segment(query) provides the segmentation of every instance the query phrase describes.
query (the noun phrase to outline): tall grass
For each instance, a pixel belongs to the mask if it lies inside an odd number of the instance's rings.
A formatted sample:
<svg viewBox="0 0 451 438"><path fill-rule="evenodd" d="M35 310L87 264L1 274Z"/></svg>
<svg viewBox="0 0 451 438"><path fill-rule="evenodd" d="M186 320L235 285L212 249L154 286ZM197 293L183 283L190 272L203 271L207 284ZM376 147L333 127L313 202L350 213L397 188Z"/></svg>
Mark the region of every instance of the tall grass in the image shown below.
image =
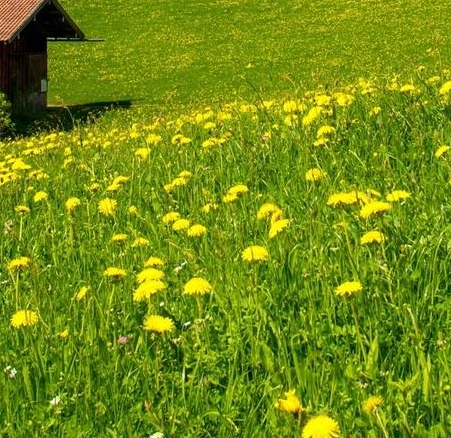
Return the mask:
<svg viewBox="0 0 451 438"><path fill-rule="evenodd" d="M449 152L450 132L447 72L425 71L413 83L363 81L341 89L322 89L289 98L224 104L169 118L117 112L95 124L0 143L2 159L0 220L5 232L0 242L2 298L0 316L2 436L147 437L160 431L165 437L300 436L307 421L322 413L337 422L342 437L417 436L444 437L450 435L450 352L447 337L450 327L449 269L451 237L449 223ZM164 288L137 302L138 278L150 256L161 258ZM193 237L183 222L168 222L168 212L206 228L206 233ZM188 280L201 277L211 285L200 294L183 293ZM269 258L251 262L243 251L255 244L266 250ZM285 393L295 391L295 414L286 412ZM379 231L384 237L372 243L360 242L367 231ZM150 315L164 316L164 323L146 327ZM363 207L387 204L364 219ZM108 268L124 269L109 277Z"/></svg>

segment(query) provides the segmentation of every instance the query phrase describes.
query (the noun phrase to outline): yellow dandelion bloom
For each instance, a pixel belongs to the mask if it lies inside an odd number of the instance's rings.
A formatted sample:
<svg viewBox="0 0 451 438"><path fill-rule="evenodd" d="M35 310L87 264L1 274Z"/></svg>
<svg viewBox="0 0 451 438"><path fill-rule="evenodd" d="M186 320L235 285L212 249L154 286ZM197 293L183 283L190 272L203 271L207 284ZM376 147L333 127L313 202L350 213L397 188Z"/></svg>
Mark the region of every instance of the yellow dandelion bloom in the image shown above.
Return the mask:
<svg viewBox="0 0 451 438"><path fill-rule="evenodd" d="M320 106L316 106L312 108L311 108L307 114L303 117L302 121L302 125L306 127L310 125L316 120L320 117L323 112L323 108Z"/></svg>
<svg viewBox="0 0 451 438"><path fill-rule="evenodd" d="M311 168L306 172L305 177L306 181L311 182L319 181L323 179L326 175L327 174L320 169L318 168Z"/></svg>
<svg viewBox="0 0 451 438"><path fill-rule="evenodd" d="M391 204L387 203L389 202L374 201L363 206L360 212L360 217L364 219L368 219L371 216L381 213L385 212L391 209Z"/></svg>
<svg viewBox="0 0 451 438"><path fill-rule="evenodd" d="M19 205L15 207L15 211L20 214L23 215L24 215L30 212L30 208L24 205Z"/></svg>
<svg viewBox="0 0 451 438"><path fill-rule="evenodd" d="M243 261L252 262L256 261L258 262L263 261L267 261L269 258L269 254L266 248L262 246L256 245L252 245L248 247L242 252L242 257Z"/></svg>
<svg viewBox="0 0 451 438"><path fill-rule="evenodd" d="M175 145L186 145L190 143L191 141L191 139L182 135L183 134L177 134L173 136L171 140L171 143Z"/></svg>
<svg viewBox="0 0 451 438"><path fill-rule="evenodd" d="M28 310L22 310L15 312L11 319L11 325L15 328L25 327L35 325L39 320L38 314L34 311Z"/></svg>
<svg viewBox="0 0 451 438"><path fill-rule="evenodd" d="M104 276L105 276L109 278L117 280L122 278L126 276L127 275L125 270L121 268L113 267L108 267L104 272Z"/></svg>
<svg viewBox="0 0 451 438"><path fill-rule="evenodd" d="M144 330L152 331L161 334L170 331L174 330L174 324L172 319L158 315L150 315L144 320L143 327Z"/></svg>
<svg viewBox="0 0 451 438"><path fill-rule="evenodd" d="M401 200L407 199L411 197L411 195L409 192L402 190L395 190L388 194L386 198L387 198L387 201L391 202L395 202Z"/></svg>
<svg viewBox="0 0 451 438"><path fill-rule="evenodd" d="M100 200L98 204L98 210L100 214L107 216L114 215L117 209L117 201L113 199L109 198L105 198L105 199Z"/></svg>
<svg viewBox="0 0 451 438"><path fill-rule="evenodd" d="M29 266L31 260L27 257L20 257L10 261L7 266L7 270L14 272L19 271Z"/></svg>
<svg viewBox="0 0 451 438"><path fill-rule="evenodd" d="M378 115L381 111L383 109L379 106L376 106L372 108L369 112L370 116L374 117Z"/></svg>
<svg viewBox="0 0 451 438"><path fill-rule="evenodd" d="M117 233L119 234L114 234L111 239L112 242L120 244L124 243L127 238L128 238L127 234L121 233Z"/></svg>
<svg viewBox="0 0 451 438"><path fill-rule="evenodd" d="M168 224L177 221L179 218L180 220L180 213L176 212L170 212L166 214L165 214L162 218L163 223Z"/></svg>
<svg viewBox="0 0 451 438"><path fill-rule="evenodd" d="M200 277L193 277L186 283L183 289L183 295L202 295L210 293L212 291L212 287L208 281Z"/></svg>
<svg viewBox="0 0 451 438"><path fill-rule="evenodd" d="M163 186L163 189L168 193L173 192L171 191L175 188L174 187L172 183L168 183Z"/></svg>
<svg viewBox="0 0 451 438"><path fill-rule="evenodd" d="M303 409L301 403L299 399L295 394L295 390L291 390L285 393L285 399L280 399L275 403L275 407L287 413L292 414L296 414L301 413Z"/></svg>
<svg viewBox="0 0 451 438"><path fill-rule="evenodd" d="M137 279L138 283L142 283L151 280L160 280L164 278L165 274L164 272L158 269L154 268L145 268L144 270L137 274Z"/></svg>
<svg viewBox="0 0 451 438"><path fill-rule="evenodd" d="M303 429L302 434L302 438L338 438L340 433L339 425L335 420L326 415L318 415L313 417L308 421Z"/></svg>
<svg viewBox="0 0 451 438"><path fill-rule="evenodd" d="M88 190L92 191L96 191L99 190L100 186L100 184L95 182L91 184L88 188Z"/></svg>
<svg viewBox="0 0 451 438"><path fill-rule="evenodd" d="M336 130L334 127L327 125L323 125L325 126L320 127L317 132L317 139L323 138L324 137L328 135L332 135L335 134Z"/></svg>
<svg viewBox="0 0 451 438"><path fill-rule="evenodd" d="M175 231L180 231L189 228L190 224L189 220L187 219L182 219L184 218L176 220L173 224L171 228Z"/></svg>
<svg viewBox="0 0 451 438"><path fill-rule="evenodd" d="M188 179L192 177L192 173L191 172L187 170L184 170L179 173L178 178L182 178L187 180Z"/></svg>
<svg viewBox="0 0 451 438"><path fill-rule="evenodd" d="M173 188L187 185L189 178L181 177L176 177L170 184L171 188L170 190L174 189Z"/></svg>
<svg viewBox="0 0 451 438"><path fill-rule="evenodd" d="M133 301L138 302L146 301L152 296L158 292L166 289L166 284L160 280L146 280L138 286L133 295Z"/></svg>
<svg viewBox="0 0 451 438"><path fill-rule="evenodd" d="M368 415L370 415L376 411L383 403L383 399L382 397L377 395L368 397L363 403L362 406L362 410Z"/></svg>
<svg viewBox="0 0 451 438"><path fill-rule="evenodd" d="M191 237L198 237L203 235L206 234L207 230L207 229L204 225L198 224L193 224L187 231L187 235Z"/></svg>
<svg viewBox="0 0 451 438"><path fill-rule="evenodd" d="M150 149L148 148L139 148L135 151L135 155L138 159L143 160L147 159L150 153Z"/></svg>
<svg viewBox="0 0 451 438"><path fill-rule="evenodd" d="M36 192L33 198L33 200L36 204L37 203L41 201L46 200L48 197L47 193L44 191L39 191L37 192Z"/></svg>
<svg viewBox="0 0 451 438"><path fill-rule="evenodd" d="M445 145L441 145L436 151L435 154L434 154L436 158L438 158L444 155L450 148L450 146Z"/></svg>
<svg viewBox="0 0 451 438"><path fill-rule="evenodd" d="M361 238L360 240L360 244L364 245L365 244L378 243L382 243L386 240L385 236L382 232L373 230L373 231L366 232Z"/></svg>
<svg viewBox="0 0 451 438"><path fill-rule="evenodd" d="M440 95L444 95L448 94L451 90L451 81L447 81L440 87L439 91Z"/></svg>
<svg viewBox="0 0 451 438"><path fill-rule="evenodd" d="M351 192L342 192L336 193L332 195L328 198L327 205L333 206L346 205L351 205L359 202L360 201L364 202L362 195L366 196L361 192L353 191Z"/></svg>
<svg viewBox="0 0 451 438"><path fill-rule="evenodd" d="M67 212L70 214L72 214L77 206L79 206L81 203L80 199L76 197L72 197L67 200L65 205L66 207Z"/></svg>
<svg viewBox="0 0 451 438"><path fill-rule="evenodd" d="M58 332L58 337L62 339L66 339L69 335L70 334L69 329L65 329L65 330L59 333Z"/></svg>
<svg viewBox="0 0 451 438"><path fill-rule="evenodd" d="M225 203L230 203L238 199L238 195L236 194L231 194L227 193L227 194L223 196L222 201Z"/></svg>
<svg viewBox="0 0 451 438"><path fill-rule="evenodd" d="M335 289L335 294L338 296L350 296L363 290L362 284L358 281L349 281L341 284Z"/></svg>
<svg viewBox="0 0 451 438"><path fill-rule="evenodd" d="M257 213L257 219L260 220L265 219L272 216L272 214L280 210L275 204L269 203L264 203L259 209Z"/></svg>
<svg viewBox="0 0 451 438"><path fill-rule="evenodd" d="M130 206L128 209L128 213L134 215L138 214L138 210L136 206Z"/></svg>
<svg viewBox="0 0 451 438"><path fill-rule="evenodd" d="M148 268L162 266L164 265L164 263L162 259L158 257L152 256L145 262L144 267L144 268Z"/></svg>
<svg viewBox="0 0 451 438"><path fill-rule="evenodd" d="M223 202L228 203L228 202L232 202L245 193L247 193L249 190L247 186L243 184L238 184L229 188L226 194L223 198Z"/></svg>
<svg viewBox="0 0 451 438"><path fill-rule="evenodd" d="M148 239L141 237L139 237L135 239L132 244L132 247L142 247L150 245L150 241Z"/></svg>
<svg viewBox="0 0 451 438"><path fill-rule="evenodd" d="M275 237L277 235L287 228L289 224L289 220L287 219L282 219L271 222L271 225L268 236L271 238Z"/></svg>
<svg viewBox="0 0 451 438"><path fill-rule="evenodd" d="M82 300L86 295L90 288L89 286L84 286L80 288L80 289L75 296L75 299L78 301Z"/></svg>

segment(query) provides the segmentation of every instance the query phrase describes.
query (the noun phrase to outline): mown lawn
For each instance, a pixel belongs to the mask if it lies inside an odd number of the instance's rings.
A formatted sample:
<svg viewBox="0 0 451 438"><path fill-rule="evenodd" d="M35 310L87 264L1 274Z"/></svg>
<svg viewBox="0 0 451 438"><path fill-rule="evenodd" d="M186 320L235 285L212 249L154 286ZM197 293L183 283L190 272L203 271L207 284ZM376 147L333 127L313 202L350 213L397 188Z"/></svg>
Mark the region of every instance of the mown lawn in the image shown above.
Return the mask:
<svg viewBox="0 0 451 438"><path fill-rule="evenodd" d="M401 74L405 79L413 75L418 66L446 65L451 53L451 39L448 32L451 15L450 2L431 2L410 0L392 1L348 1L315 0L307 2L296 0L273 1L263 0L204 0L200 1L150 0L88 2L83 0L61 2L90 38L104 38L106 42L78 44L50 43L50 101L67 104L130 99L141 105L151 105L154 110L180 104L209 103L213 101L258 98L258 94L268 97L329 84L354 82L357 78Z"/></svg>

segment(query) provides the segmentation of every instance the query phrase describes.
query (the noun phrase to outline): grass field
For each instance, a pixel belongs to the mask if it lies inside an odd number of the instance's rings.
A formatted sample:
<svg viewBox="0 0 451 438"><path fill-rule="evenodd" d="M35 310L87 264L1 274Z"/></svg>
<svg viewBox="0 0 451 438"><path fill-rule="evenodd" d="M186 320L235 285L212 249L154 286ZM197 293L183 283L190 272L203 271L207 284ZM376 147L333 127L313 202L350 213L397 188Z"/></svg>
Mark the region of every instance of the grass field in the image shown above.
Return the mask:
<svg viewBox="0 0 451 438"><path fill-rule="evenodd" d="M320 84L350 83L361 77L401 75L407 80L420 64L434 68L451 57L449 29L451 14L448 2L431 2L407 0L324 1L276 0L183 0L150 0L88 2L84 0L74 0L63 4L90 38L105 38L105 43L68 44L56 43L50 45L50 101L67 104L129 99L138 104L150 105L157 110L171 106L205 103L222 100L255 99L258 93L266 98L316 87Z"/></svg>
<svg viewBox="0 0 451 438"><path fill-rule="evenodd" d="M448 69L447 4L429 5L422 2L204 2L92 2L76 0L64 5L90 37L105 37L105 43L51 44L51 101L67 104L131 99L132 110L115 110L85 124L75 120L72 129L38 133L0 142L1 305L0 310L0 435L7 437L160 437L445 438L451 436L450 291L451 236L449 195L451 188L451 77Z"/></svg>

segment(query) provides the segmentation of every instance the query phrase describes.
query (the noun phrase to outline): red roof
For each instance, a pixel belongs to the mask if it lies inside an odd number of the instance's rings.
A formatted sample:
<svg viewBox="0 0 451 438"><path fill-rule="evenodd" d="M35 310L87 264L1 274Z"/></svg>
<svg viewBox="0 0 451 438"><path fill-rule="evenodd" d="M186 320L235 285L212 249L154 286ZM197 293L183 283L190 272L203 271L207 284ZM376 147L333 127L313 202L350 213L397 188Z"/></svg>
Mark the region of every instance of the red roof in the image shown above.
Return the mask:
<svg viewBox="0 0 451 438"><path fill-rule="evenodd" d="M0 41L10 42L15 39L31 20L33 20L40 11L46 6L50 5L56 9L67 22L67 23L77 36L76 39L84 39L84 35L56 0L0 0ZM67 37L65 34L60 37Z"/></svg>

